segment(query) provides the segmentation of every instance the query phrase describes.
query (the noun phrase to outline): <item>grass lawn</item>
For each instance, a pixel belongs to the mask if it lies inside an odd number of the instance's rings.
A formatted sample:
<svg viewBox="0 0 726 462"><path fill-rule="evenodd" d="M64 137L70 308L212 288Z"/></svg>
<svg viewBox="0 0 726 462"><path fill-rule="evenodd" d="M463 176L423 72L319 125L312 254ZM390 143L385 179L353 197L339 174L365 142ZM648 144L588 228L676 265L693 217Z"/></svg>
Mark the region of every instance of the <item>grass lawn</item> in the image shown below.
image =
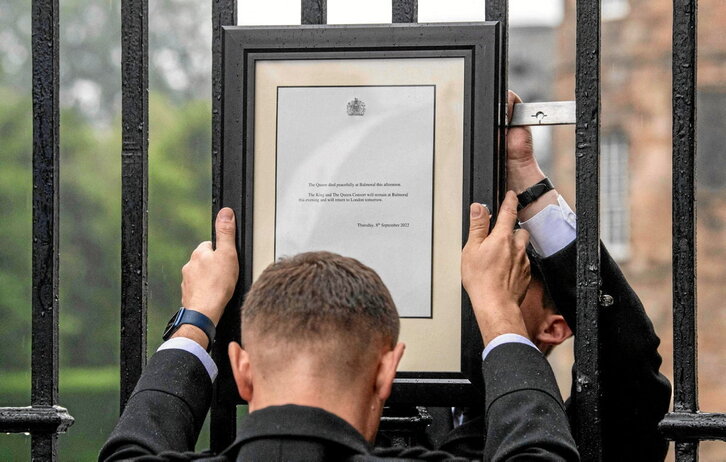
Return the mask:
<svg viewBox="0 0 726 462"><path fill-rule="evenodd" d="M64 461L96 461L99 450L115 425L119 414L118 402L119 398L119 374L118 367L106 367L102 368L60 368L60 391L59 404L67 408L76 421L66 434L59 435L59 460ZM17 372L0 372L0 406L28 406L30 402L30 373L25 371ZM30 436L12 434L0 436L0 461L30 461ZM198 450L208 448L208 422L206 422L199 439Z"/></svg>

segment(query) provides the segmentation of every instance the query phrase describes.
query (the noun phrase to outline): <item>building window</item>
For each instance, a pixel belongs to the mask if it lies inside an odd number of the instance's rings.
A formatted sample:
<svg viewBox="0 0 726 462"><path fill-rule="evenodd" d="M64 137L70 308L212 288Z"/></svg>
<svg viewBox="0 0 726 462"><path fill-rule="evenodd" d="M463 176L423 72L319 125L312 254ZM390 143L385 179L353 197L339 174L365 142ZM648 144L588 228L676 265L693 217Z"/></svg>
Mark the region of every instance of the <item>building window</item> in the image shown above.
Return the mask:
<svg viewBox="0 0 726 462"><path fill-rule="evenodd" d="M724 143L723 128L726 123L726 92L722 90L699 90L697 104L697 180L698 188L702 190L713 191L726 189L726 143Z"/></svg>
<svg viewBox="0 0 726 462"><path fill-rule="evenodd" d="M603 21L616 20L621 19L627 16L630 11L630 6L628 0L602 0L601 6L602 16Z"/></svg>
<svg viewBox="0 0 726 462"><path fill-rule="evenodd" d="M630 227L629 204L629 148L626 137L622 132L613 132L611 133L603 134L601 143L601 236L612 257L619 261L626 260L630 254Z"/></svg>

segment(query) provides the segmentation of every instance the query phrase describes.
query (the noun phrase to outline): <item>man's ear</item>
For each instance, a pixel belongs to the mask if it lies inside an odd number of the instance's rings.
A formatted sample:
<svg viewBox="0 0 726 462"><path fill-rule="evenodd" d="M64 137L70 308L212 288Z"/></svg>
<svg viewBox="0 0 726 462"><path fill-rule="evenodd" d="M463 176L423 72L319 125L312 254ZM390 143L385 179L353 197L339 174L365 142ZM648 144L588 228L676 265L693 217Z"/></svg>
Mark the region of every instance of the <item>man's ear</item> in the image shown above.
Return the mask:
<svg viewBox="0 0 726 462"><path fill-rule="evenodd" d="M375 384L376 388L376 395L381 401L385 401L391 394L393 380L395 379L397 368L405 349L405 345L399 342L392 350L390 350L383 354L380 360Z"/></svg>
<svg viewBox="0 0 726 462"><path fill-rule="evenodd" d="M543 321L543 325L536 335L536 343L553 347L559 345L573 335L572 331L562 315L551 313L547 313Z"/></svg>
<svg viewBox="0 0 726 462"><path fill-rule="evenodd" d="M242 348L240 344L236 342L230 342L228 349L228 354L233 374L239 394L243 399L249 403L252 399L253 391L251 368L248 352Z"/></svg>

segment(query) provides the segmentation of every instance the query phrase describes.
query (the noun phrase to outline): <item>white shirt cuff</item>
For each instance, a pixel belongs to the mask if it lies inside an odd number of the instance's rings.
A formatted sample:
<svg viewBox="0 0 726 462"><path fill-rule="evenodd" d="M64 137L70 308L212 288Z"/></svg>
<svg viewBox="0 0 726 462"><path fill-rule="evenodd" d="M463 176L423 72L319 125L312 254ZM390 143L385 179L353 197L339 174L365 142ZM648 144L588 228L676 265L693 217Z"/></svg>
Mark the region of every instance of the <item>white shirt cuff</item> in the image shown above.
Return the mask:
<svg viewBox="0 0 726 462"><path fill-rule="evenodd" d="M519 343L531 346L539 351L530 339L520 335L512 333L505 334L501 334L488 343L483 351L482 356L482 360L485 360L488 355L492 350L498 346L508 343Z"/></svg>
<svg viewBox="0 0 726 462"><path fill-rule="evenodd" d="M174 337L161 344L157 351L169 349L178 349L186 351L197 357L202 363L209 375L212 382L215 380L218 373L218 369L211 357L203 347L193 340L185 337Z"/></svg>
<svg viewBox="0 0 726 462"><path fill-rule="evenodd" d="M575 214L561 195L557 196L558 205L550 204L531 218L524 222L520 222L520 226L530 233L530 240L535 250L541 257L546 258L558 252L575 240L576 236L576 218Z"/></svg>

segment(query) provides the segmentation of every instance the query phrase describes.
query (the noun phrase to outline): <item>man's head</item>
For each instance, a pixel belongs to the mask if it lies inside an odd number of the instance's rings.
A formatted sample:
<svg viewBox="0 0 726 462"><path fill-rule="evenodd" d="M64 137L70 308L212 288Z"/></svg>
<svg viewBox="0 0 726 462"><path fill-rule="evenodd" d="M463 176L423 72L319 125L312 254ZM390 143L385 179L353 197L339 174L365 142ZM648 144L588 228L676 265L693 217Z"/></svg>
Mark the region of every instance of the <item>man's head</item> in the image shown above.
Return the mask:
<svg viewBox="0 0 726 462"><path fill-rule="evenodd" d="M243 348L236 344L229 345L230 359L240 395L249 402L251 411L272 405L295 404L321 407L342 417L371 439L375 433L383 403L389 395L396 368L403 351L403 344L398 344L399 318L389 291L374 271L356 260L327 252L309 252L281 260L269 266L252 286L245 300L241 313Z"/></svg>
<svg viewBox="0 0 726 462"><path fill-rule="evenodd" d="M559 312L546 286L542 272L536 259L530 256L530 263L531 281L521 307L522 314L529 337L538 348L546 355L550 353L553 348L572 336L572 332L564 318Z"/></svg>

